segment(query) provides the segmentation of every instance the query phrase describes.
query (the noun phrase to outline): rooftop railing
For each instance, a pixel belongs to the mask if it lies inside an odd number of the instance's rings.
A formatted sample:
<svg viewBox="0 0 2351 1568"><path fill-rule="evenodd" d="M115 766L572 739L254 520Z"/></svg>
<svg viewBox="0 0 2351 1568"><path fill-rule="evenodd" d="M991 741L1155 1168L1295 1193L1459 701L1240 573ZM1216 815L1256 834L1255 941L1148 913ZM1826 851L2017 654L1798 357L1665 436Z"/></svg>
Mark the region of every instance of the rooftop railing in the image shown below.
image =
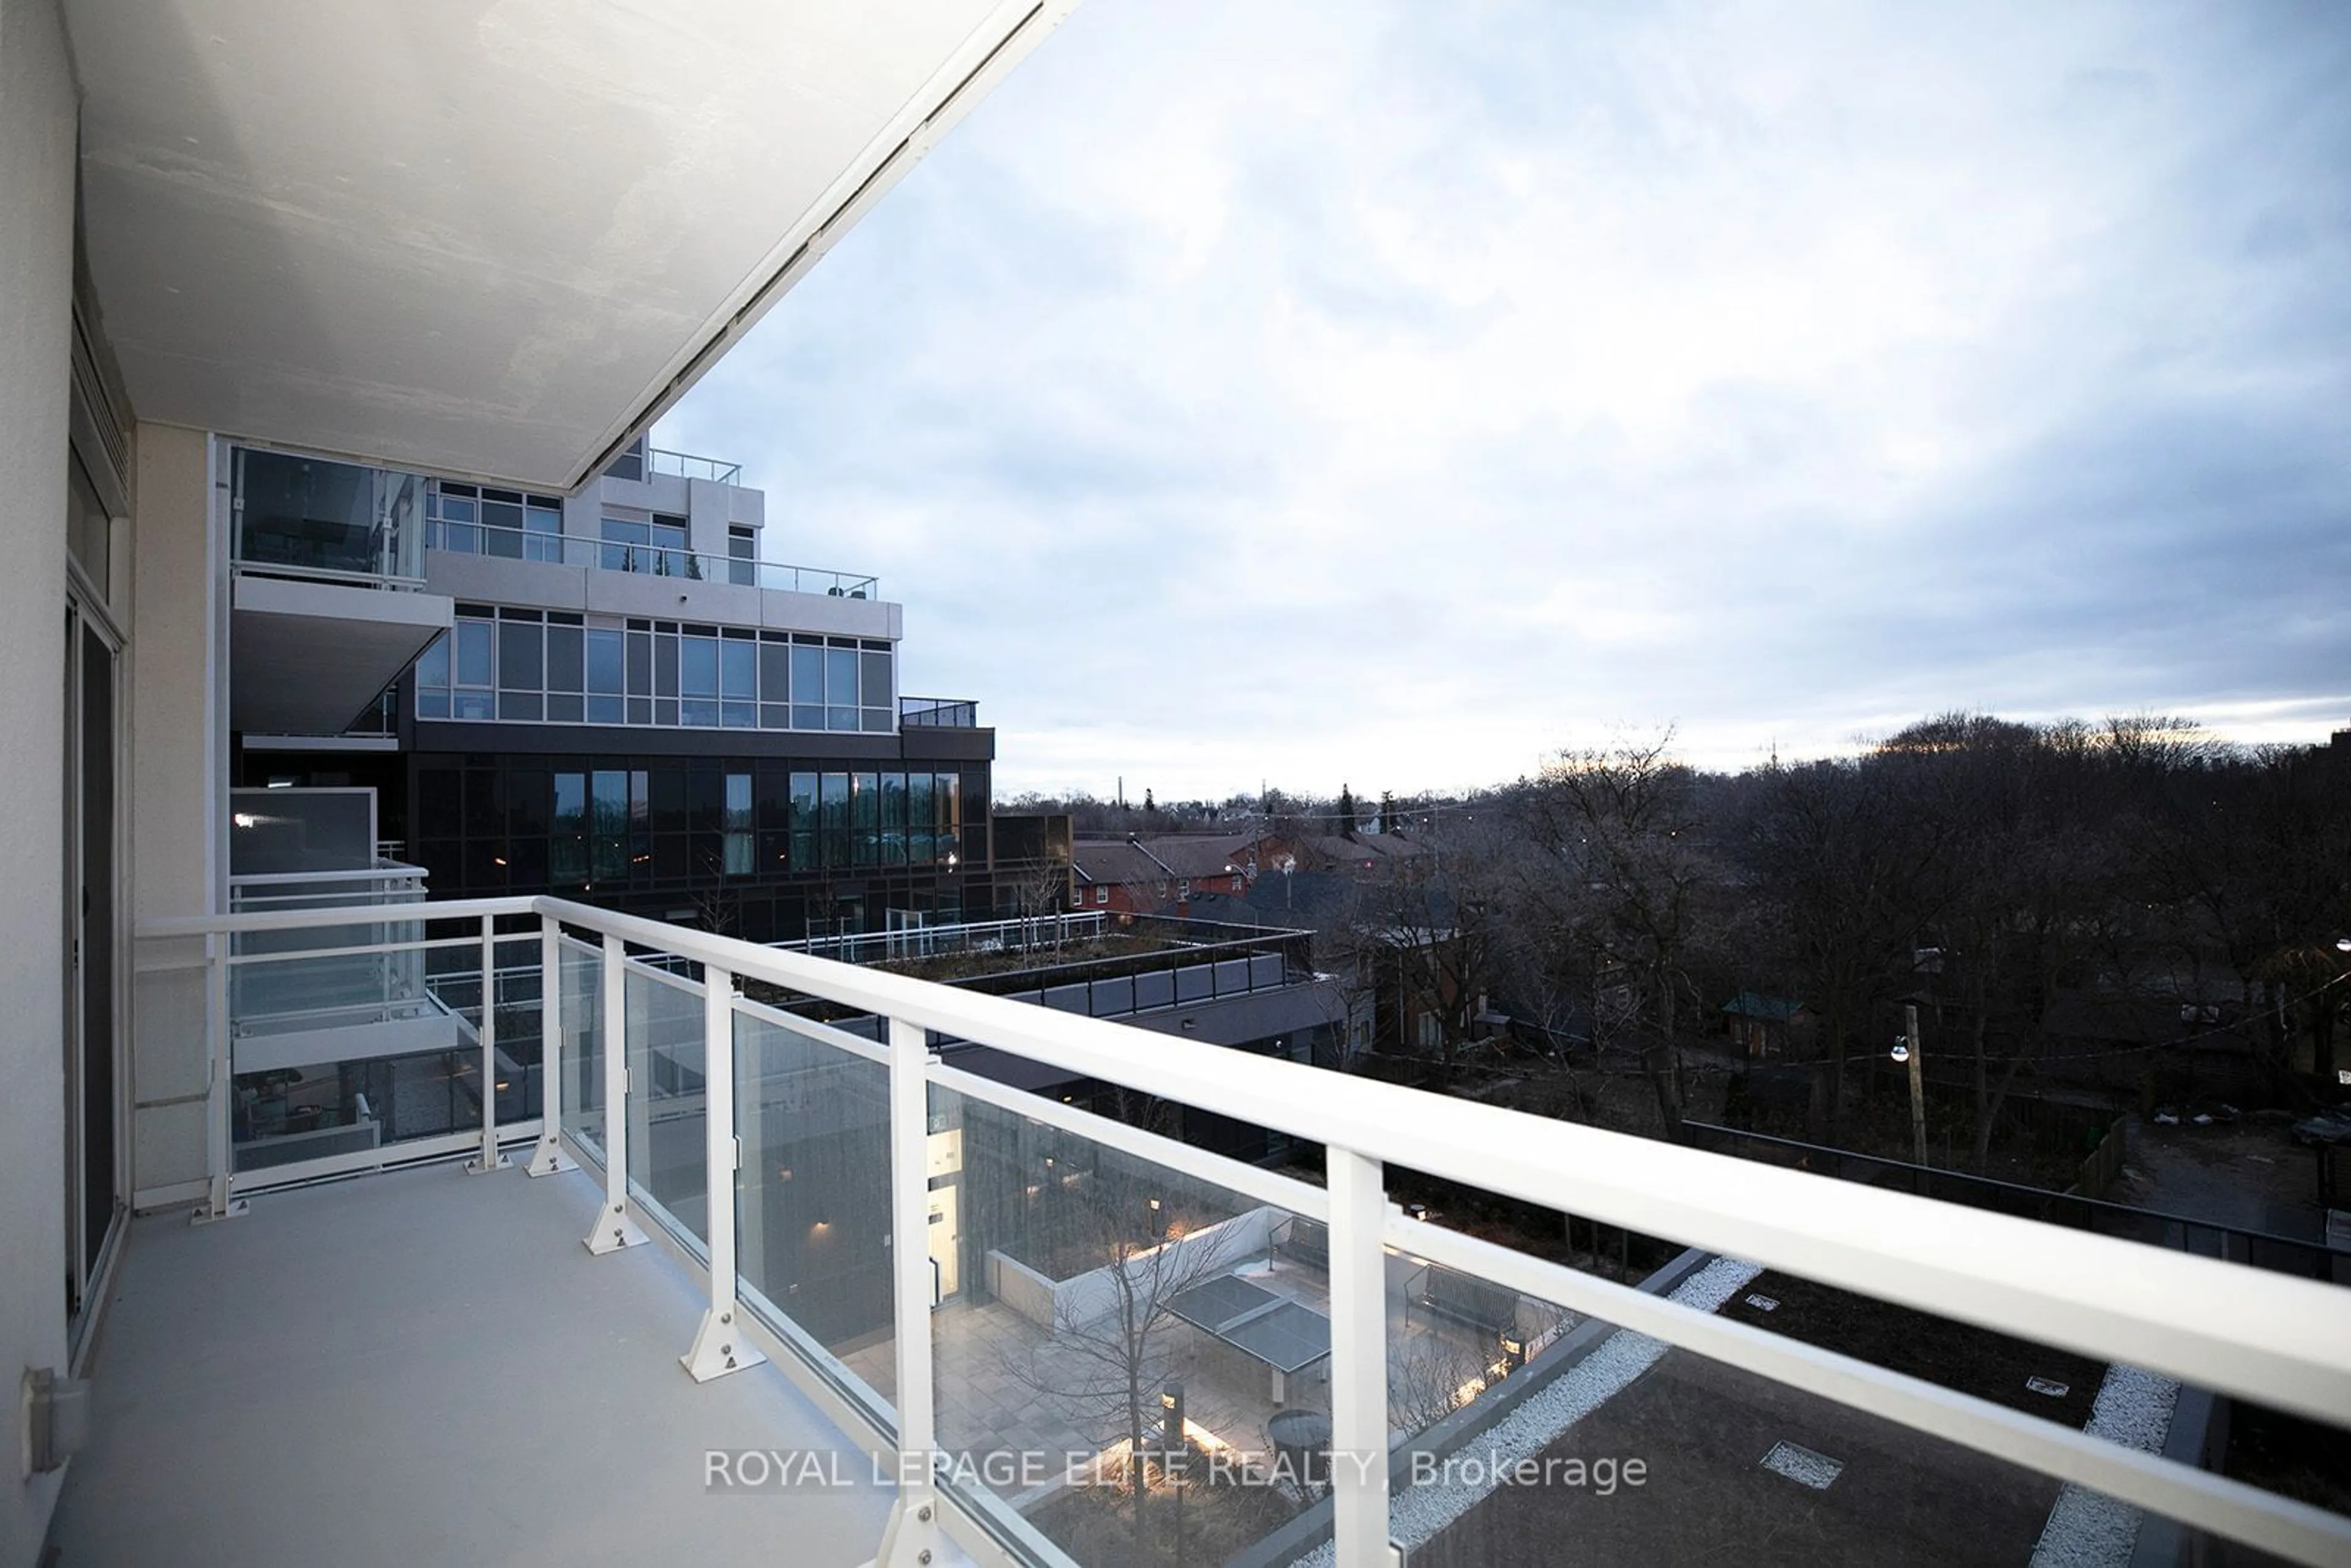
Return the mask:
<svg viewBox="0 0 2351 1568"><path fill-rule="evenodd" d="M690 478L705 479L730 486L739 486L741 475L740 464L655 447L647 449L651 472L670 474Z"/></svg>
<svg viewBox="0 0 2351 1568"><path fill-rule="evenodd" d="M560 533L485 524L434 521L425 525L425 549L674 579L861 600L878 598L878 579L870 575L702 552L670 545L585 538Z"/></svg>
<svg viewBox="0 0 2351 1568"><path fill-rule="evenodd" d="M901 727L977 727L977 706L975 700L903 696L899 699Z"/></svg>
<svg viewBox="0 0 2351 1568"><path fill-rule="evenodd" d="M544 897L462 901L402 909L417 936L351 941L370 910L307 910L143 922L141 985L201 984L211 1057L209 1215L225 1216L256 1186L388 1163L381 1149L248 1171L231 1159L233 1088L244 1077L231 976L238 967L415 948L445 985L471 971L477 1004L453 1077L475 1088L472 1124L408 1153L470 1146L477 1170L498 1169L508 1138L531 1137L530 1173L599 1167L604 1197L586 1245L601 1255L661 1236L698 1271L707 1306L683 1359L701 1382L771 1360L865 1441L896 1456L897 1500L877 1561L927 1562L950 1540L986 1563L1117 1557L1126 1529L1181 1531L1231 1500L1214 1480L1217 1462L1264 1477L1258 1561L1367 1564L1505 1517L1527 1489L1477 1487L1432 1461L1473 1442L1529 1455L1586 1413L1679 1375L1690 1400L1729 1400L1742 1385L1688 1381L1712 1366L1763 1379L1774 1424L1817 1405L1865 1441L1873 1488L1906 1488L1975 1546L2029 1525L2017 1561L2045 1530L2139 1528L2139 1510L2305 1564L2351 1558L2351 1521L2164 1456L2164 1432L2107 1418L2105 1385L2085 1428L1772 1333L1728 1311L1761 1270L2023 1341L2115 1385L2218 1393L2329 1424L2351 1411L2351 1318L2335 1288L2174 1251L1516 1113ZM1388 1202L1389 1166L1688 1248L1647 1290L1481 1240ZM1040 1082L1092 1078L1155 1103L1251 1123L1327 1150L1321 1185L1265 1171L942 1062L939 1039L994 1046ZM1145 1394L1087 1425L1056 1389L1096 1368L1104 1301L1128 1301ZM887 1020L879 1044L746 998L747 981ZM1328 1464L1328 1488L1286 1490L1265 1467L1270 1440L1305 1430ZM1042 1421L1084 1439L1077 1469L1031 1475L1017 1445ZM1776 1469L1810 1487L1839 1461L1781 1443ZM1649 1519L1660 1560L1696 1504L1588 1520ZM1144 1485L1113 1493L1108 1537L1081 1484L1141 1470ZM499 1082L545 1086L543 1115L519 1124ZM934 1309L950 1299L987 1330L934 1335ZM1695 1439L1646 1462L1709 1462ZM308 952L244 948L300 933ZM1189 1369L1181 1388L1160 1381L1179 1348Z"/></svg>
<svg viewBox="0 0 2351 1568"><path fill-rule="evenodd" d="M1108 927L1104 914L1058 914L978 922L956 922L935 925L904 925L881 932L858 932L790 939L771 944L777 950L809 954L850 964L871 964L972 954L990 955L1057 950L1067 944L1100 938Z"/></svg>

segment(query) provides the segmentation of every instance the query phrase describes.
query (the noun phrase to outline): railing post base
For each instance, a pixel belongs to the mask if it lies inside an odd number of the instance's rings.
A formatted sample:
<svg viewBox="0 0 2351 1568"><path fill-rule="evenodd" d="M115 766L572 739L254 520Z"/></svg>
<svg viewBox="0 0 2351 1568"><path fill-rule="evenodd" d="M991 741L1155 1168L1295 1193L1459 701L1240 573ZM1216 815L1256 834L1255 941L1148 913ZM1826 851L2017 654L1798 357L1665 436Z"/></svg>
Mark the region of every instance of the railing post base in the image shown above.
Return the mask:
<svg viewBox="0 0 2351 1568"><path fill-rule="evenodd" d="M535 1178L578 1170L580 1166L560 1148L559 1137L549 1135L541 1138L536 1146L528 1167L528 1175Z"/></svg>
<svg viewBox="0 0 2351 1568"><path fill-rule="evenodd" d="M732 1312L721 1313L706 1310L689 1352L679 1359L697 1383L706 1383L727 1374L766 1363L769 1359L742 1334Z"/></svg>
<svg viewBox="0 0 2351 1568"><path fill-rule="evenodd" d="M225 1180L214 1182L213 1193L191 1213L190 1226L201 1226L246 1216L250 1210L247 1200L230 1197Z"/></svg>
<svg viewBox="0 0 2351 1568"><path fill-rule="evenodd" d="M591 1254L601 1255L645 1244L648 1239L623 1205L607 1205L600 1213L598 1220L588 1235L583 1238L583 1244Z"/></svg>
<svg viewBox="0 0 2351 1568"><path fill-rule="evenodd" d="M476 1175L490 1174L513 1167L513 1161L502 1153L491 1150L476 1155L466 1163L465 1169L467 1174Z"/></svg>
<svg viewBox="0 0 2351 1568"><path fill-rule="evenodd" d="M917 1500L910 1500L903 1490L888 1515L878 1555L863 1568L915 1568L939 1561L939 1555L947 1543L936 1514L940 1504L928 1494Z"/></svg>

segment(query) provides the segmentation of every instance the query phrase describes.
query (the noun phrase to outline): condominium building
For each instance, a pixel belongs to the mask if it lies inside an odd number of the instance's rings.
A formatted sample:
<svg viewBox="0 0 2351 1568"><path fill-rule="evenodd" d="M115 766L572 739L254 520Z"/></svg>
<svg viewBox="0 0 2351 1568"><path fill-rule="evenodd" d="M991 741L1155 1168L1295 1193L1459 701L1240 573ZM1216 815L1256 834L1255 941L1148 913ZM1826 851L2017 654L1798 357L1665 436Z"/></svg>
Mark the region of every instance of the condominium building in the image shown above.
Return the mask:
<svg viewBox="0 0 2351 1568"><path fill-rule="evenodd" d="M1792 1540L1808 1561L1929 1561L1958 1544L1996 1561L2164 1562L2222 1539L2307 1564L2351 1561L2351 1521L2210 1471L2199 1443L2217 1400L2337 1424L2351 1408L2351 1321L2341 1282L1700 1153L1219 1045L1105 1017L1106 975L1064 1010L741 939L962 909L987 732L909 709L898 685L899 612L855 572L787 573L766 505L722 468L679 473L642 445L653 423L1069 14L1069 0L880 0L837 7L436 0L266 7L220 0L0 0L0 1375L18 1380L0 1492L0 1563L1014 1563L1170 1560L1542 1562L1563 1541L1626 1561ZM2064 1357L2049 1386L2097 1400L1945 1385L1733 1313L1768 1270ZM1670 1259L1636 1287L1390 1203L1389 1167L1653 1241ZM1321 1153L1311 1176L1263 1169L1170 1134L1219 1117ZM1238 954L1170 967L1173 1001L1249 993L1274 969ZM1647 1482L1601 1490L1551 1467L1587 1436L1643 1465ZM335 744L389 687L392 747Z"/></svg>
<svg viewBox="0 0 2351 1568"><path fill-rule="evenodd" d="M897 674L904 614L869 574L784 564L765 551L766 496L743 483L738 465L650 448L642 438L569 496L379 470L224 440L215 459L229 478L234 563L240 580L357 582L446 602L451 622L362 716L319 701L305 666L257 647L229 669L237 783L250 789L374 788L385 850L425 871L434 897L550 892L764 942L955 922L993 911L988 803L994 740L971 701L902 695ZM384 493L414 506L385 507L412 538L387 543L374 523ZM324 717L331 732L297 732Z"/></svg>

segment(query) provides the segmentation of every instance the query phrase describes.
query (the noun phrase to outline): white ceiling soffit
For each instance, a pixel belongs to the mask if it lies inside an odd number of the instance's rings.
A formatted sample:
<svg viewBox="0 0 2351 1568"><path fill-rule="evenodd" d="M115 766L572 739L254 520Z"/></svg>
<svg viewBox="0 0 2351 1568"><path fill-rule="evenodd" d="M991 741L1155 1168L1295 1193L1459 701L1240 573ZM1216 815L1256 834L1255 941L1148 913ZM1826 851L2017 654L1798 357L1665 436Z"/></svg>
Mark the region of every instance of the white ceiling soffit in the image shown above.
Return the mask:
<svg viewBox="0 0 2351 1568"><path fill-rule="evenodd" d="M323 0L288 7L231 0L65 0L84 102L83 194L89 256L108 332L138 416L433 472L570 489L666 407L1076 4L1076 0L710 0L676 6L609 0Z"/></svg>

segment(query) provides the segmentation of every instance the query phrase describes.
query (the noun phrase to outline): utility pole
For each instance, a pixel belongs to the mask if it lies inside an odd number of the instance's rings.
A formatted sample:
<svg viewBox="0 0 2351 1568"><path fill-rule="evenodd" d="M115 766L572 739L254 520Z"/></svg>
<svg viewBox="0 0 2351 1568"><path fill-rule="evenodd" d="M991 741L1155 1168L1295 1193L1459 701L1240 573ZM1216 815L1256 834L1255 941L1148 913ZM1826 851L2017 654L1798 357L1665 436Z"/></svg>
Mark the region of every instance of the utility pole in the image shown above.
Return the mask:
<svg viewBox="0 0 2351 1568"><path fill-rule="evenodd" d="M1905 1012L1911 1117L1916 1164L1925 1167L1928 1163L1923 1102L1922 1058L1923 1054L1917 1006L1906 1003Z"/></svg>

